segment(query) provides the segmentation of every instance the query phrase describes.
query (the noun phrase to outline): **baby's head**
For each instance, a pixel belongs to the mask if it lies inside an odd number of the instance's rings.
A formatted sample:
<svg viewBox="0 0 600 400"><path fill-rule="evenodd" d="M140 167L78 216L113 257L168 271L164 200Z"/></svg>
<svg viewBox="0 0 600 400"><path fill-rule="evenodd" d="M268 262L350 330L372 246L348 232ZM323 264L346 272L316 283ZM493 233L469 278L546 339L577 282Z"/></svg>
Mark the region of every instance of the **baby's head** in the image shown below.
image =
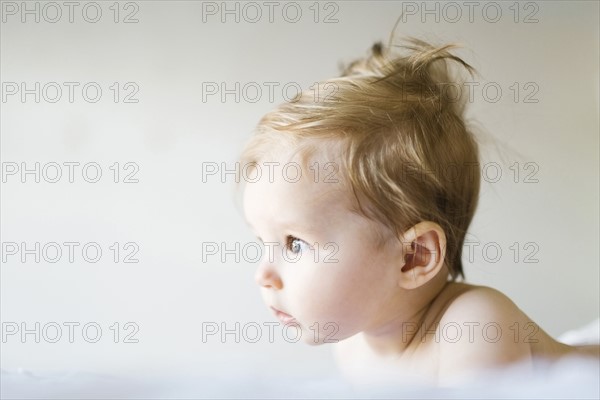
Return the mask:
<svg viewBox="0 0 600 400"><path fill-rule="evenodd" d="M479 192L478 146L463 119L464 102L450 68L455 65L472 72L472 68L450 52L452 46L436 47L411 38L401 55L394 56L378 42L373 46L369 57L349 63L340 77L321 82L291 102L283 104L263 117L240 159L244 174L244 213L255 234L266 245L255 277L267 305L292 316L302 329L307 342L328 342L327 338L344 339L362 331L377 330L401 313L406 314L430 301L448 281L463 276L461 257L464 238L475 211Z"/></svg>

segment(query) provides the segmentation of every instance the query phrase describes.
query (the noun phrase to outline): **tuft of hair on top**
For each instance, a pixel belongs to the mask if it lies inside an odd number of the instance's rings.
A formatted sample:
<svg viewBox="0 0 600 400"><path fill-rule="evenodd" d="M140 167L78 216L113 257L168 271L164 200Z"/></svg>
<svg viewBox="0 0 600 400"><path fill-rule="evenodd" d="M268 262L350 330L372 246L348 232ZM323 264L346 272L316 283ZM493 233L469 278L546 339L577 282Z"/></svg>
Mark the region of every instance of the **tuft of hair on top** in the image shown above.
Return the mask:
<svg viewBox="0 0 600 400"><path fill-rule="evenodd" d="M479 153L475 135L468 129L464 116L466 101L460 81L465 72L473 76L477 71L453 52L458 46L454 44L435 46L416 38L408 37L400 44L386 47L380 41L373 44L368 55L342 66L340 76L322 81L309 91L304 91L292 102L283 103L262 117L240 157L242 164L256 163L280 145L291 146L307 157L323 148L324 142L339 144L341 164L339 171L349 187L357 212L382 224L393 238L399 239L412 226L421 221L437 222L445 231L447 243L445 261L452 280L463 276L462 251L466 233L477 207L480 186Z"/></svg>

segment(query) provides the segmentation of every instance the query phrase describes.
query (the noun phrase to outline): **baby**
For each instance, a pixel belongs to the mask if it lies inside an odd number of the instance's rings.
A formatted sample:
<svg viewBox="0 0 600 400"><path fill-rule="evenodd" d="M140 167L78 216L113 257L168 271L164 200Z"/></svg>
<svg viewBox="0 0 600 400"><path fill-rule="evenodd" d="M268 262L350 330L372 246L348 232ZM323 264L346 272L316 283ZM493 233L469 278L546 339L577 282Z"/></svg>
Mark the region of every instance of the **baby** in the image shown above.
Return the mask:
<svg viewBox="0 0 600 400"><path fill-rule="evenodd" d="M379 42L373 46L370 56L350 63L339 77L322 82L264 116L239 160L245 171L243 204L246 220L266 249L255 276L266 304L283 323L296 325L308 343L333 343L342 372L353 380L368 382L381 377L440 384L454 383L486 369L517 362L527 370L533 370L537 360L551 360L572 352L597 352L599 347L580 349L557 342L537 326L508 297L491 288L463 283L462 246L477 205L480 185L478 146L463 118L465 100L455 88L457 76L451 66L473 74L473 68L451 52L454 46L436 47L416 39L407 39L403 54L395 56Z"/></svg>

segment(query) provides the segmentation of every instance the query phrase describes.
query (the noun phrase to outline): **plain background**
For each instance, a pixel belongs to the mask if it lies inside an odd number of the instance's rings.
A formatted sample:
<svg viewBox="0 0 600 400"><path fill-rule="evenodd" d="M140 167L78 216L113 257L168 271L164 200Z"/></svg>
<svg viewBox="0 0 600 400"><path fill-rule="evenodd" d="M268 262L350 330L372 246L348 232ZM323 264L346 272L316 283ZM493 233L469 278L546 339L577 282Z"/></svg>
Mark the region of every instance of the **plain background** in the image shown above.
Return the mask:
<svg viewBox="0 0 600 400"><path fill-rule="evenodd" d="M26 22L4 10L1 28L1 81L33 86L56 82L63 87L63 97L55 103L6 95L1 104L1 155L3 167L67 162L98 163L103 171L99 183L87 183L77 168L74 183L68 183L66 166L59 183L35 182L30 174L24 184L19 175L7 176L1 187L2 243L81 243L71 264L65 254L56 264L7 254L1 269L1 321L47 328L37 344L32 336L8 336L1 346L2 369L109 371L113 373L147 372L238 373L269 371L311 375L332 370L331 349L287 342L279 330L270 344L266 327L256 344L228 335L224 343L216 336L201 340L206 322L233 328L276 321L263 304L253 277L256 264L229 254L223 263L218 255L202 258L202 243L214 242L231 248L255 241L234 201L232 175L223 181L216 175L202 179L203 166L225 163L230 168L260 117L283 100L282 86L309 88L314 82L338 75L338 64L364 56L375 41L386 41L403 8L409 12L396 34L413 35L436 43L459 42L466 47L458 53L481 72L467 116L478 126L483 160L493 167L483 181L479 208L468 238L475 243L473 259L465 259L467 281L500 289L545 330L555 336L599 317L598 111L599 9L597 2L477 3L471 22L463 1L450 8L441 3L343 1L326 3L298 2L302 17L294 24L295 11L279 2L269 23L267 4L256 2L263 15L254 23L255 10L236 2L144 1L119 5L119 23L114 22L113 2L98 2L103 14L97 23L86 22L81 12L86 3L81 1L70 24L67 7L56 24L28 15ZM254 82L264 91L233 94L202 96L206 84L231 89ZM104 254L96 264L84 261L80 248L87 242L98 242ZM96 104L83 100L81 86L96 81L104 91ZM91 321L103 329L98 343L85 342L80 328ZM126 162L138 164L137 183L123 183ZM137 263L122 263L128 241L138 245ZM137 323L136 343L123 343L126 322ZM127 82L137 84L136 103L123 103ZM71 104L63 82L79 82ZM71 344L64 322L80 323ZM52 322L64 327L58 343L45 340L55 336ZM110 86L117 81L122 96L116 104ZM111 247L116 241L120 247L119 262L114 262ZM134 11L138 23L122 23L124 16ZM114 184L112 165L119 162L119 182ZM270 100L265 82L278 83ZM239 23L233 14L221 14L223 7L239 11ZM203 15L203 7L217 7L217 15ZM118 343L114 343L115 322L120 323ZM46 7L46 18L54 18L55 10ZM338 22L323 23L328 14Z"/></svg>

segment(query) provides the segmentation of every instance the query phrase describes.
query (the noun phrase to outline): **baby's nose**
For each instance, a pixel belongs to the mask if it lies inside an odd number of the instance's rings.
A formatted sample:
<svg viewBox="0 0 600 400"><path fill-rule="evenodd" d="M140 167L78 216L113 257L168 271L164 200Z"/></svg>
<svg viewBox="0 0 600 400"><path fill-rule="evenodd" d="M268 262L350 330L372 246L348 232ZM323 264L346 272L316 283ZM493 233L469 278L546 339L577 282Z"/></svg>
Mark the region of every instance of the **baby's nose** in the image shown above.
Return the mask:
<svg viewBox="0 0 600 400"><path fill-rule="evenodd" d="M257 270L255 276L255 280L258 285L262 287L275 289L279 290L283 288L283 283L280 277L274 269L272 265L263 266L261 265Z"/></svg>

